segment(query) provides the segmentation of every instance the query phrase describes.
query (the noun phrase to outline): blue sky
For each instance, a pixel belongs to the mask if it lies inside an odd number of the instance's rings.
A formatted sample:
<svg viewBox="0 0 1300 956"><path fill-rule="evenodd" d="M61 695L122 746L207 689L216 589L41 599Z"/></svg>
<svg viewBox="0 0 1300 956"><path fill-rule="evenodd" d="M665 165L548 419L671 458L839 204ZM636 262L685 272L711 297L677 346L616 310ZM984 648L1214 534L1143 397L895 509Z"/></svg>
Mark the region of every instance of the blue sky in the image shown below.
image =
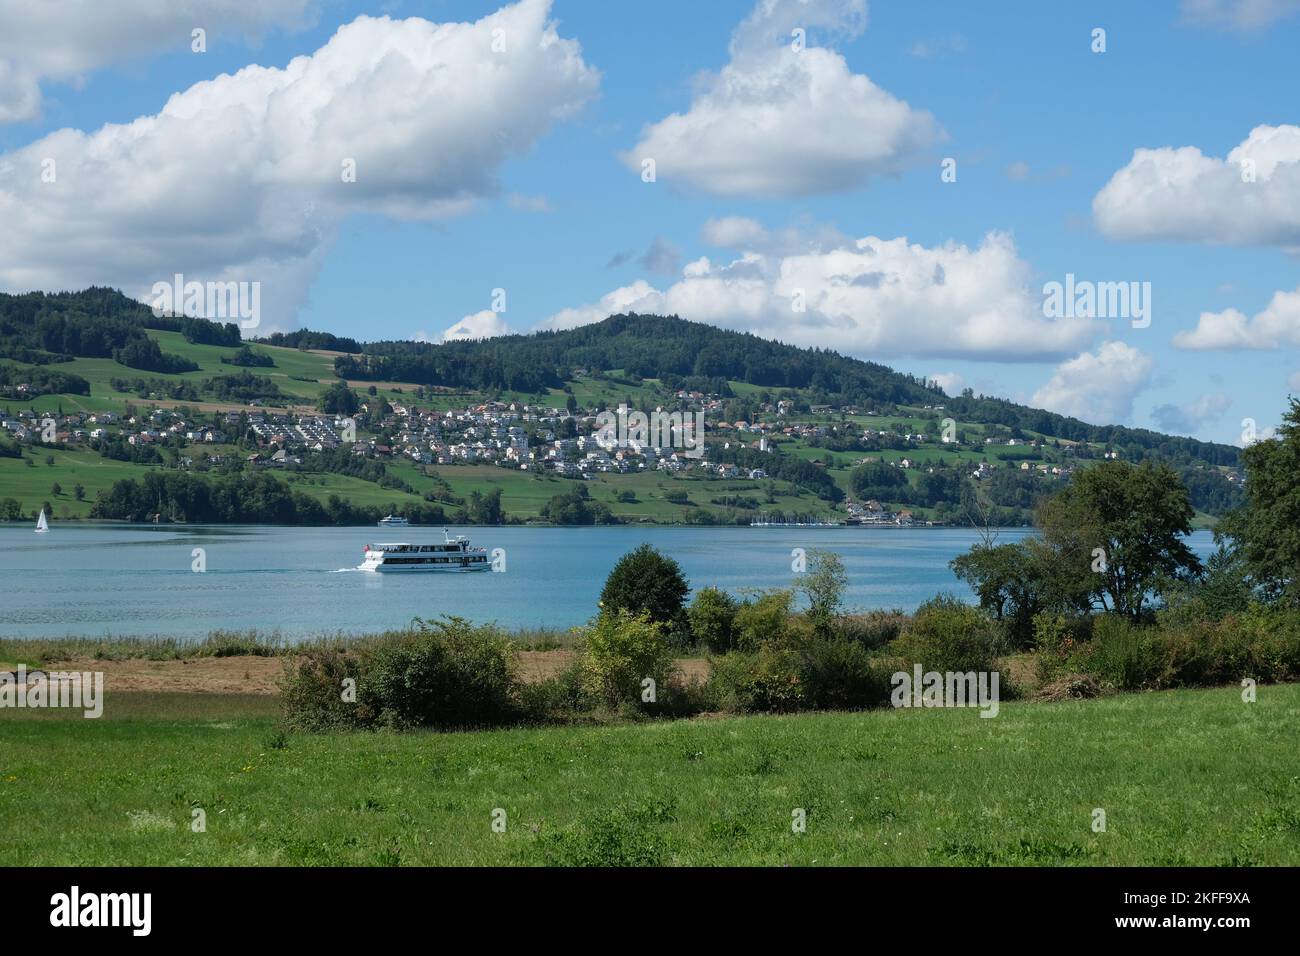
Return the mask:
<svg viewBox="0 0 1300 956"><path fill-rule="evenodd" d="M742 22L764 24L752 0L652 4L552 0L552 26L583 75L551 86L559 60L540 60L422 129L372 82L358 98L374 125L343 111L353 90L344 84L325 91L351 138L380 139L411 126L361 164L365 186L377 160L396 169L361 203L267 172L267 154L299 164L323 139L286 144L283 117L250 131L200 113L128 149L100 133L107 124L128 124L163 111L169 96L252 64L282 69L298 56L313 56L359 16L420 17L433 23L476 22L504 7L501 2L282 2L259 23L198 2L154 42L48 34L73 48L39 58L40 30L59 31L57 22L34 25L25 43L0 41L0 213L15 210L0 250L30 260L0 268L0 286L11 290L104 281L139 295L155 276L265 277L268 329L303 325L367 339L526 330L593 320L605 303L689 304L683 316L822 345L946 382L1045 406L1098 422L1119 421L1239 444L1244 418L1265 428L1279 419L1289 392L1300 392L1300 305L1284 297L1300 286L1300 122L1294 89L1300 18L1291 0L1057 3L763 1L771 30L756 42L740 39ZM762 73L777 61L756 64L788 42L788 23L809 22L808 47L843 57L844 76L864 77L907 113L881 157L856 141L883 135L883 106L775 107L792 143L817 142L760 159L729 115L718 72ZM1061 331L1036 310L1045 281L1151 283L1151 323L1146 329L1118 319ZM887 259L892 264L848 284L858 290L809 291L812 312L785 319L791 284L841 268L837 250L857 248L847 268ZM59 200L11 183L42 154L65 156L77 179ZM1259 155L1266 173L1241 197L1223 158L1263 127L1248 155ZM938 287L888 294L861 286L906 284L935 264ZM703 141L677 142L662 123L672 113L694 120ZM642 181L639 146L663 152L655 182ZM292 217L296 202L313 212L274 241L258 242ZM189 23L211 23L205 53L191 52ZM109 201L156 170L165 186ZM420 180L431 155L460 169ZM270 178L251 199L239 191L240 176ZM1167 150L1151 166L1132 165L1135 149ZM250 135L276 141L251 160L244 146ZM112 164L151 155L117 180ZM494 289L505 289L505 312L488 314ZM956 182L942 182L939 164L956 159ZM258 228L245 230L221 220L246 213ZM757 280L728 265L749 254ZM1094 53L1091 31L1106 29L1106 52ZM744 238L719 244L723 219ZM447 100L439 92L419 109L434 115ZM452 211L439 204L464 188L466 201ZM557 118L531 129L529 119L551 109ZM854 241L907 242L863 251ZM761 186L739 187L745 172L763 176ZM681 270L706 256L692 284ZM134 238L157 225L151 249ZM1175 186L1151 186L1151 168ZM984 321L1008 308L1018 319ZM1188 147L1219 168L1202 169Z"/></svg>

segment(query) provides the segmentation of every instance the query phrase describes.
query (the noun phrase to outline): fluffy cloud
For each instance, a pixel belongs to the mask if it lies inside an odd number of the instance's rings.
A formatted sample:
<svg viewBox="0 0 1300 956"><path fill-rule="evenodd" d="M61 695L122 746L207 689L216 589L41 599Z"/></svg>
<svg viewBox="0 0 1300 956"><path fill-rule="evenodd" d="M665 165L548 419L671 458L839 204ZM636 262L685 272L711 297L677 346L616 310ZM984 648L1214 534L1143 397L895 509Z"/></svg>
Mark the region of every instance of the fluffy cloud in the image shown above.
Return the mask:
<svg viewBox="0 0 1300 956"><path fill-rule="evenodd" d="M273 27L295 28L306 25L316 0L183 0L116 0L112 3L87 3L82 0L0 0L0 98L0 122L33 118L40 111L42 81L69 81L98 68L166 50L190 50L192 29L203 28L210 43L225 35L240 35L253 42Z"/></svg>
<svg viewBox="0 0 1300 956"><path fill-rule="evenodd" d="M857 187L873 176L897 172L940 133L932 117L885 92L864 75L852 73L842 55L819 45L795 49L790 32L797 27L856 36L866 23L865 0L837 2L830 0L762 0L732 36L730 61L719 73L703 76L688 112L673 114L645 129L640 142L621 157L629 167L639 172L646 157L655 160L657 176L681 180L704 191L725 196L790 197L840 191Z"/></svg>
<svg viewBox="0 0 1300 956"><path fill-rule="evenodd" d="M1163 404L1152 409L1151 416L1160 428L1168 432L1191 435L1207 424L1214 422L1224 414L1232 404L1232 399L1222 391L1202 395L1192 403L1181 405Z"/></svg>
<svg viewBox="0 0 1300 956"><path fill-rule="evenodd" d="M1222 159L1203 155L1197 147L1137 149L1128 165L1116 172L1093 200L1093 214L1099 229L1109 237L1123 239L1177 239L1247 245L1254 244L1300 246L1300 126L1260 126L1253 129L1247 138Z"/></svg>
<svg viewBox="0 0 1300 956"><path fill-rule="evenodd" d="M1285 347L1300 347L1300 288L1293 292L1277 291L1264 310L1249 318L1239 310L1232 308L1219 312L1205 312L1201 314L1195 330L1178 332L1172 341L1176 348L1192 350L1267 350Z"/></svg>
<svg viewBox="0 0 1300 956"><path fill-rule="evenodd" d="M1182 12L1185 19L1200 24L1246 31L1261 29L1275 22L1300 12L1300 0L1182 0Z"/></svg>
<svg viewBox="0 0 1300 956"><path fill-rule="evenodd" d="M484 339L509 334L510 330L501 314L490 310L484 310L464 317L441 333L441 341L448 341L470 339Z"/></svg>
<svg viewBox="0 0 1300 956"><path fill-rule="evenodd" d="M159 113L91 132L63 129L0 159L0 288L65 288L108 283L143 298L155 282L183 272L187 279L260 281L267 325L288 328L342 217L359 212L425 219L466 211L477 199L498 194L497 170L505 160L526 150L556 122L569 116L595 93L600 77L583 62L577 42L560 38L549 20L550 0L522 0L474 23L435 24L421 19L360 18L342 27L322 48L281 68L252 66L175 93ZM505 52L493 52L494 30L506 43ZM53 160L54 182L42 180ZM356 181L344 181L354 163Z"/></svg>
<svg viewBox="0 0 1300 956"><path fill-rule="evenodd" d="M1104 342L1095 353L1085 352L1061 364L1047 383L1035 392L1029 404L1095 424L1113 424L1127 422L1131 416L1134 397L1149 385L1152 368L1151 357L1122 342Z"/></svg>
<svg viewBox="0 0 1300 956"><path fill-rule="evenodd" d="M1030 270L1007 235L993 233L976 248L954 243L929 248L900 239L867 237L822 250L779 255L747 250L730 262L716 263L705 256L685 266L679 281L661 291L642 280L609 293L593 304L557 312L543 327L564 328L601 320L614 312L635 311L672 314L806 346L816 345L864 356L907 355L977 357L1010 360L1058 359L1087 344L1098 331L1097 323L1079 319L1053 321L1043 318L1039 297L1029 291Z"/></svg>
<svg viewBox="0 0 1300 956"><path fill-rule="evenodd" d="M933 381L936 382L943 391L950 396L954 396L958 394L964 386L965 382L963 376L957 373L951 372L945 373L935 373L928 377Z"/></svg>

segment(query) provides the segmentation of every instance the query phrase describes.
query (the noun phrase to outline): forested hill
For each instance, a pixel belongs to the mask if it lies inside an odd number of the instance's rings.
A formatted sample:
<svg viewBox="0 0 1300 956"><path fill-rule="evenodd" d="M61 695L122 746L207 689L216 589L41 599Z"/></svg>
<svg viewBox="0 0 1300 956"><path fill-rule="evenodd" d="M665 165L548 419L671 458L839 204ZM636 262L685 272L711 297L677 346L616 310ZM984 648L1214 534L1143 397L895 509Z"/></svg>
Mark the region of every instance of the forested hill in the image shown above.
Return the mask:
<svg viewBox="0 0 1300 956"><path fill-rule="evenodd" d="M672 316L624 314L574 329L438 344L408 341L363 342L326 333L300 330L259 340L271 345L346 352L335 359L335 371L342 379L444 386L483 392L506 390L535 395L566 387L578 370L607 373L617 371L630 382L653 378L668 387L730 396L730 383L746 383L780 397L783 390L796 390L806 403L879 409L889 406L943 406L946 414L963 423L995 424L1064 440L1093 442L1125 449L1139 448L1169 461L1237 465L1238 448L1120 426L1100 426L1000 399L966 393L951 399L931 381L823 349L797 347ZM79 292L0 294L0 358L45 370L21 369L26 379L67 379L69 386L44 390L88 393L76 375L60 376L48 367L80 357L110 357L131 368L178 376L196 369L195 363L163 351L146 330L180 332L188 342L234 348L241 343L238 325L180 316L155 316L149 307L111 288L90 288Z"/></svg>
<svg viewBox="0 0 1300 956"><path fill-rule="evenodd" d="M343 377L476 387L488 386L530 392L563 385L575 369L620 370L632 377L661 379L668 386L720 391L727 379L770 388L810 389L838 397L843 402L880 402L929 404L945 400L942 392L924 380L896 372L883 365L851 359L826 350L803 349L675 317L626 314L575 329L439 344L389 341L365 344L363 357L345 356L336 360L336 371Z"/></svg>
<svg viewBox="0 0 1300 956"><path fill-rule="evenodd" d="M338 357L335 370L343 378L533 392L562 387L576 369L621 370L630 377L659 379L668 385L727 395L727 380L772 389L800 389L815 403L838 405L941 405L958 421L1000 425L1071 441L1095 442L1118 447L1140 447L1172 461L1198 460L1213 465L1237 465L1239 448L1116 425L1091 425L1080 420L993 397L977 396L968 391L952 399L931 383L880 364L846 357L829 350L797 347L672 316L624 314L575 329L443 343L388 341L363 344L363 354Z"/></svg>

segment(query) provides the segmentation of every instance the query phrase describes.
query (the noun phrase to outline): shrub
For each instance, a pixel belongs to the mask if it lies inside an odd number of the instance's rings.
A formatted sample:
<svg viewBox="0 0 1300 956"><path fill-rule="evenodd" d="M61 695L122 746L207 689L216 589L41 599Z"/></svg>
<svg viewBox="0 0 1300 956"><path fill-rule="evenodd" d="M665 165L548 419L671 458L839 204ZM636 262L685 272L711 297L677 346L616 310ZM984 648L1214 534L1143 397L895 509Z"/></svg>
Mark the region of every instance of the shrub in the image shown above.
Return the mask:
<svg viewBox="0 0 1300 956"><path fill-rule="evenodd" d="M1125 618L1110 613L1093 619L1093 637L1081 651L1082 669L1096 677L1102 684L1125 690L1132 690L1161 684L1167 668L1151 638L1149 631Z"/></svg>
<svg viewBox="0 0 1300 956"><path fill-rule="evenodd" d="M736 712L786 712L799 709L805 701L802 657L793 649L763 644L755 652L735 651L712 660L711 686L721 709Z"/></svg>
<svg viewBox="0 0 1300 956"><path fill-rule="evenodd" d="M602 614L586 636L582 660L582 684L586 692L596 701L612 709L641 703L644 679L649 678L655 681L656 690L667 685L671 673L673 653L662 623L654 621L645 613L634 616L625 609L614 613Z"/></svg>
<svg viewBox="0 0 1300 956"><path fill-rule="evenodd" d="M892 647L906 670L919 663L925 671L948 672L993 671L1002 650L1002 636L997 624L979 609L965 604L952 597L940 596L920 606Z"/></svg>
<svg viewBox="0 0 1300 956"><path fill-rule="evenodd" d="M493 627L473 626L463 618L451 617L431 624L420 622L421 630L404 639L379 645L367 665L365 676L359 687L359 701L373 711L379 724L392 727L430 726L444 728L499 725L518 717L516 702L515 655L513 646Z"/></svg>
<svg viewBox="0 0 1300 956"><path fill-rule="evenodd" d="M714 652L725 652L733 647L733 626L738 607L737 601L725 592L716 588L708 587L698 591L688 613L691 631L696 642Z"/></svg>
<svg viewBox="0 0 1300 956"><path fill-rule="evenodd" d="M578 658L558 673L541 681L521 684L519 690L521 715L524 720L537 723L554 722L571 722L579 720L591 710L590 700L583 686L583 672L582 661Z"/></svg>
<svg viewBox="0 0 1300 956"><path fill-rule="evenodd" d="M1091 618L1071 616L1053 612L1040 612L1033 618L1033 636L1040 683L1050 683L1070 673L1076 666L1076 659L1081 646L1091 637Z"/></svg>
<svg viewBox="0 0 1300 956"><path fill-rule="evenodd" d="M786 643L790 635L790 620L793 592L786 590L776 590L764 594L753 601L746 601L738 607L733 624L734 645L745 650L755 650L765 645L779 646Z"/></svg>
<svg viewBox="0 0 1300 956"><path fill-rule="evenodd" d="M862 644L843 640L820 639L812 642L804 652L802 677L807 701L812 707L827 709L854 709L882 705L890 699L890 675L883 663L875 662Z"/></svg>
<svg viewBox="0 0 1300 956"><path fill-rule="evenodd" d="M311 647L300 656L287 661L284 675L280 681L281 699L287 725L294 729L320 731L360 726L366 722L367 715L361 713L354 699L350 702L344 699L345 680L360 682L360 665L357 655L333 647Z"/></svg>
<svg viewBox="0 0 1300 956"><path fill-rule="evenodd" d="M899 636L908 618L900 609L892 610L875 610L860 614L844 616L836 620L835 636L841 639L855 642L870 650L880 649L888 645Z"/></svg>

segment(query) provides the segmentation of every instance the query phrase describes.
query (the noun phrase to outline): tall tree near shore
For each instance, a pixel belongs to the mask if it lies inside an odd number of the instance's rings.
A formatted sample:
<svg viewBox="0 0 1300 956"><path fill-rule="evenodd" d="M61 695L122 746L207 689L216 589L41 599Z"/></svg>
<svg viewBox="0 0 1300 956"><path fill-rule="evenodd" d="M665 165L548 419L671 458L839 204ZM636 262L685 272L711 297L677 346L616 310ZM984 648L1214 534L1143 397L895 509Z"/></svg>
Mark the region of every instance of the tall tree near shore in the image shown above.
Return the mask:
<svg viewBox="0 0 1300 956"><path fill-rule="evenodd" d="M1194 513L1187 490L1169 465L1148 463L1138 466L1116 459L1079 471L1064 490L1040 502L1036 521L1044 538L1071 567L1091 571L1092 592L1103 607L1132 618L1140 617L1149 596L1163 578L1187 578L1201 573L1202 565L1183 538L1192 532L1191 521Z"/></svg>
<svg viewBox="0 0 1300 956"><path fill-rule="evenodd" d="M1247 474L1245 506L1229 514L1222 523L1220 536L1232 540L1251 579L1269 597L1300 605L1300 399L1292 398L1276 438L1251 445L1242 454Z"/></svg>

